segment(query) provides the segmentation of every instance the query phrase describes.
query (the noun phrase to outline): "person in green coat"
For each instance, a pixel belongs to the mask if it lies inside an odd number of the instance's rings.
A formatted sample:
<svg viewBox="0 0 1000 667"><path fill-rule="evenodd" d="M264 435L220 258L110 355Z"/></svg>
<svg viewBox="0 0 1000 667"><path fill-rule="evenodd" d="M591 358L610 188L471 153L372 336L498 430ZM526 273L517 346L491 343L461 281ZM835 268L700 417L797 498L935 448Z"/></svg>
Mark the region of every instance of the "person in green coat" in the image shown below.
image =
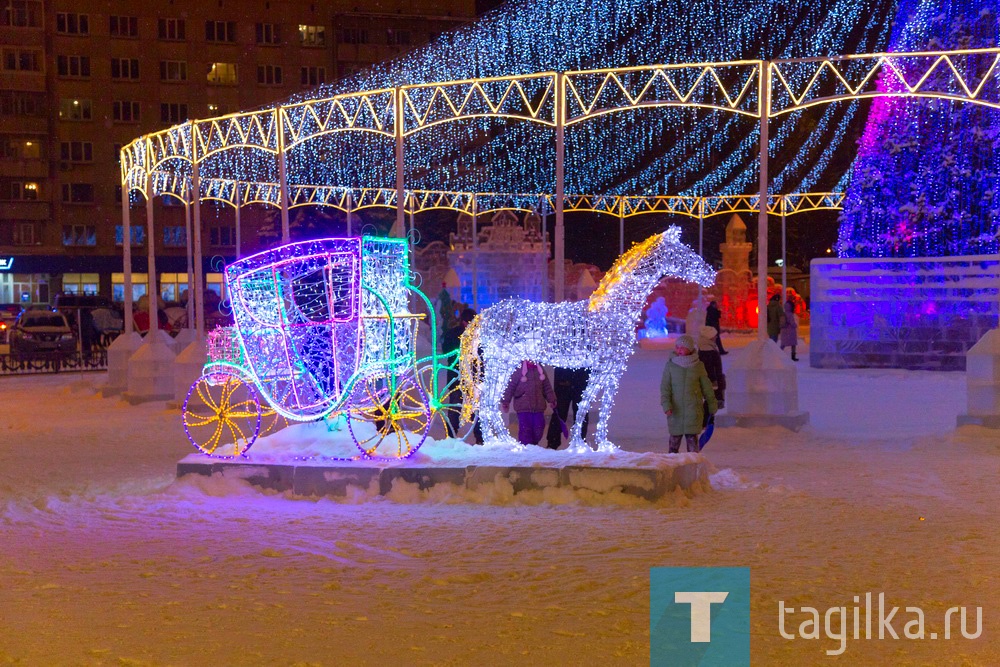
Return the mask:
<svg viewBox="0 0 1000 667"><path fill-rule="evenodd" d="M704 412L706 405L710 415L718 410L717 400L705 367L698 356L694 339L688 335L681 335L675 343L675 349L666 364L662 375L660 389L661 405L668 419L669 435L669 451L678 454L682 436L686 439L688 452L699 452L698 435L703 429Z"/></svg>

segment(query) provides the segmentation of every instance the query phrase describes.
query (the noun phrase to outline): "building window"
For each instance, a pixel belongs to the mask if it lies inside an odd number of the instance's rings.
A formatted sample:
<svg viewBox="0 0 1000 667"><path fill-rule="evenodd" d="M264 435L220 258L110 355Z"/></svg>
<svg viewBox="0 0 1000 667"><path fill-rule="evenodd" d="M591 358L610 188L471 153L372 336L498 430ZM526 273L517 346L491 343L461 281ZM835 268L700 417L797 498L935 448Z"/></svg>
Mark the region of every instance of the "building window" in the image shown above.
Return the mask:
<svg viewBox="0 0 1000 667"><path fill-rule="evenodd" d="M235 246L235 227L225 226L212 226L210 229L210 244L214 246Z"/></svg>
<svg viewBox="0 0 1000 667"><path fill-rule="evenodd" d="M94 185L89 183L62 183L62 201L65 203L92 203L95 201L94 190Z"/></svg>
<svg viewBox="0 0 1000 667"><path fill-rule="evenodd" d="M17 160L40 159L41 155L41 143L37 140L28 140L21 138L14 138L7 135L0 138L0 157L6 159Z"/></svg>
<svg viewBox="0 0 1000 667"><path fill-rule="evenodd" d="M180 41L186 39L185 19L172 19L160 18L158 21L158 37L162 40Z"/></svg>
<svg viewBox="0 0 1000 667"><path fill-rule="evenodd" d="M111 75L113 79L138 81L139 77L139 60L136 58L112 58L111 63Z"/></svg>
<svg viewBox="0 0 1000 667"><path fill-rule="evenodd" d="M20 221L13 224L12 245L23 246L35 245L40 243L40 235L36 233L36 223L27 221Z"/></svg>
<svg viewBox="0 0 1000 667"><path fill-rule="evenodd" d="M367 30L356 28L346 28L342 30L341 42L347 44L365 44L369 43L369 39Z"/></svg>
<svg viewBox="0 0 1000 667"><path fill-rule="evenodd" d="M402 46L411 44L411 32L408 30L397 30L389 29L387 32L387 45L397 45Z"/></svg>
<svg viewBox="0 0 1000 667"><path fill-rule="evenodd" d="M310 66L301 68L301 86L316 86L325 83L325 67L318 67Z"/></svg>
<svg viewBox="0 0 1000 667"><path fill-rule="evenodd" d="M186 103L161 103L161 122L175 124L185 121L188 117L188 108Z"/></svg>
<svg viewBox="0 0 1000 667"><path fill-rule="evenodd" d="M60 160L69 162L80 163L88 163L93 161L93 146L92 142L76 141L60 142Z"/></svg>
<svg viewBox="0 0 1000 667"><path fill-rule="evenodd" d="M34 201L38 199L38 193L39 187L37 182L31 182L14 181L9 183L9 189L5 187L2 194L4 198L16 201Z"/></svg>
<svg viewBox="0 0 1000 667"><path fill-rule="evenodd" d="M43 60L41 51L34 49L4 48L2 54L3 69L10 71L33 71L38 72L42 71L42 64Z"/></svg>
<svg viewBox="0 0 1000 667"><path fill-rule="evenodd" d="M62 278L63 292L67 294L88 295L98 295L100 278L98 273L64 273Z"/></svg>
<svg viewBox="0 0 1000 667"><path fill-rule="evenodd" d="M133 16L109 16L109 32L112 37L131 38L138 38L138 24L137 17Z"/></svg>
<svg viewBox="0 0 1000 667"><path fill-rule="evenodd" d="M121 123L136 123L140 121L140 103L136 101L113 101L113 121Z"/></svg>
<svg viewBox="0 0 1000 667"><path fill-rule="evenodd" d="M207 76L208 83L222 85L235 85L237 82L237 72L236 65L232 63L212 63Z"/></svg>
<svg viewBox="0 0 1000 667"><path fill-rule="evenodd" d="M131 246L142 246L145 242L145 226L141 225L130 225ZM116 225L115 230L115 244L121 247L123 238L123 225ZM138 280L133 273L133 281L138 283Z"/></svg>
<svg viewBox="0 0 1000 667"><path fill-rule="evenodd" d="M275 45L280 44L280 31L278 25L270 23L257 23L255 27L256 43L262 45Z"/></svg>
<svg viewBox="0 0 1000 667"><path fill-rule="evenodd" d="M236 33L235 22L229 21L206 21L205 28L206 41L213 42L234 43L236 40Z"/></svg>
<svg viewBox="0 0 1000 667"><path fill-rule="evenodd" d="M187 81L187 65L186 61L160 61L160 77L162 81Z"/></svg>
<svg viewBox="0 0 1000 667"><path fill-rule="evenodd" d="M46 117L45 93L35 93L22 91L0 90L0 116Z"/></svg>
<svg viewBox="0 0 1000 667"><path fill-rule="evenodd" d="M59 116L60 120L75 121L87 121L92 120L92 105L91 100L69 99L64 98L60 100L60 107Z"/></svg>
<svg viewBox="0 0 1000 667"><path fill-rule="evenodd" d="M42 27L42 0L0 0L0 27L30 27L35 28Z"/></svg>
<svg viewBox="0 0 1000 667"><path fill-rule="evenodd" d="M74 56L59 55L57 58L57 67L58 75L62 77L85 78L90 77L90 58L87 56Z"/></svg>
<svg viewBox="0 0 1000 667"><path fill-rule="evenodd" d="M72 35L89 35L89 18L87 14L65 13L56 13L56 21L57 33Z"/></svg>
<svg viewBox="0 0 1000 667"><path fill-rule="evenodd" d="M257 76L258 84L265 85L278 85L282 84L282 69L280 66L268 65L258 65L257 70Z"/></svg>
<svg viewBox="0 0 1000 667"><path fill-rule="evenodd" d="M301 46L325 46L325 27L321 26L299 25L298 28Z"/></svg>
<svg viewBox="0 0 1000 667"><path fill-rule="evenodd" d="M96 246L96 227L93 225L63 225L63 246Z"/></svg>
<svg viewBox="0 0 1000 667"><path fill-rule="evenodd" d="M170 247L186 247L187 242L186 229L184 226L165 226L163 229L163 241L165 246Z"/></svg>

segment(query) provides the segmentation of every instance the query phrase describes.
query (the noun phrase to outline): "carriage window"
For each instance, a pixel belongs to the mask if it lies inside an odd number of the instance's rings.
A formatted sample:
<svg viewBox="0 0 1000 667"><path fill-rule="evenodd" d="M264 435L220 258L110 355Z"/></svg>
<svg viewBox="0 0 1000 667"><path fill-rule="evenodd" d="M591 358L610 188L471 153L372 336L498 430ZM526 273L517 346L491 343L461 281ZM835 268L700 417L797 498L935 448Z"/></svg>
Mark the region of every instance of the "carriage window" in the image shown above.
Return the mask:
<svg viewBox="0 0 1000 667"><path fill-rule="evenodd" d="M305 275L292 278L292 297L294 301L294 307L304 320L315 322L329 322L329 310L326 295L326 287L323 269ZM294 317L289 313L291 323L299 319Z"/></svg>

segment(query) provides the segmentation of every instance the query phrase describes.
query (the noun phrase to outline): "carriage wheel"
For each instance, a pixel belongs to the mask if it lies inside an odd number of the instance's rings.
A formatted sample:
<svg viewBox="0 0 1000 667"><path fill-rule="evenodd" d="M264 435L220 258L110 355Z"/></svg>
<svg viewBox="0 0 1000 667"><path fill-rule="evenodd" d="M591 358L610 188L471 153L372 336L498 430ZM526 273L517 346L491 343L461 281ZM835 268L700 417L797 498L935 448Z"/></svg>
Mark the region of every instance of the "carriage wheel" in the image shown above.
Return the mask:
<svg viewBox="0 0 1000 667"><path fill-rule="evenodd" d="M390 394L388 387L388 378L362 378L356 385L347 421L349 430L356 444L367 458L403 458L412 454L423 444L430 426L431 414L426 393L412 374L396 375L396 390Z"/></svg>
<svg viewBox="0 0 1000 667"><path fill-rule="evenodd" d="M439 401L430 401L432 408L432 425L430 431L431 437L457 438L464 441L475 428L476 418L470 423L461 424L463 397L460 387L460 378L459 373L445 366L438 366L438 375L437 394L440 398ZM426 396L430 397L434 395L434 387L432 381L434 370L433 363L421 364L418 370L418 379Z"/></svg>
<svg viewBox="0 0 1000 667"><path fill-rule="evenodd" d="M260 436L266 436L277 432L285 428L289 425L288 419L283 415L279 413L274 409L266 407L262 409L261 418L261 425Z"/></svg>
<svg viewBox="0 0 1000 667"><path fill-rule="evenodd" d="M255 387L236 376L213 373L201 376L191 387L183 405L183 420L186 435L193 445L207 455L228 458L244 455L261 432L262 412L259 395Z"/></svg>

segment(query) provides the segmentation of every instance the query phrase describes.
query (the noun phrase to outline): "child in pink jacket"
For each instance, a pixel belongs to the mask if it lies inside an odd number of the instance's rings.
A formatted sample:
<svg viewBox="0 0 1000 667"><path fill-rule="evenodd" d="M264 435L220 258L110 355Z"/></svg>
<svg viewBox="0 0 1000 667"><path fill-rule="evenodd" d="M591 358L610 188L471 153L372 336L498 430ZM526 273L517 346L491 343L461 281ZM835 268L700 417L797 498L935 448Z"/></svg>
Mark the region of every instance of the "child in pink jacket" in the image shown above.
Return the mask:
<svg viewBox="0 0 1000 667"><path fill-rule="evenodd" d="M556 405L556 398L552 387L542 367L534 362L524 360L519 370L515 371L509 382L501 402L502 411L507 412L512 406L518 417L518 441L523 444L537 445L543 436L545 424L544 414L547 404L554 409Z"/></svg>

